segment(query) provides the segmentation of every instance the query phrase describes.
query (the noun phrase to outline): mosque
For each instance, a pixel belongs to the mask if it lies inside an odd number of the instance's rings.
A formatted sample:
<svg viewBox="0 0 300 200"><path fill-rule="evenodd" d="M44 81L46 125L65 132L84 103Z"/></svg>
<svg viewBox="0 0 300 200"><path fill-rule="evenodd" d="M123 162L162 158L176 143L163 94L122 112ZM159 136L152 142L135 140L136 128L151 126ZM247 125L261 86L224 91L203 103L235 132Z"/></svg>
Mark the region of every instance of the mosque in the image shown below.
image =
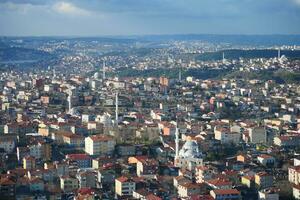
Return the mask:
<svg viewBox="0 0 300 200"><path fill-rule="evenodd" d="M176 150L174 164L177 167L185 169L193 170L196 166L200 166L203 165L203 157L202 153L199 149L198 144L195 140L189 139L187 140L180 150L179 149L179 131L177 127L176 129L176 134L175 132L176 140L175 138Z"/></svg>

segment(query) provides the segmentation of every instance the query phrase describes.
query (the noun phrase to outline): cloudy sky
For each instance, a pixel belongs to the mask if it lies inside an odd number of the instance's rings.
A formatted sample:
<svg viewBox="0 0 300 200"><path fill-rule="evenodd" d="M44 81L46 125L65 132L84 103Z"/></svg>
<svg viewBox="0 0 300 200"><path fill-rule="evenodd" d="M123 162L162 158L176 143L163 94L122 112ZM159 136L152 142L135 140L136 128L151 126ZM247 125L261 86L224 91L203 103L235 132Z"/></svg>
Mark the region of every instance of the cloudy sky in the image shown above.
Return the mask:
<svg viewBox="0 0 300 200"><path fill-rule="evenodd" d="M29 36L29 35L40 36L64 35L79 36L125 35L156 34L176 34L199 33L226 34L300 34L300 0L62 0L0 0L0 35Z"/></svg>

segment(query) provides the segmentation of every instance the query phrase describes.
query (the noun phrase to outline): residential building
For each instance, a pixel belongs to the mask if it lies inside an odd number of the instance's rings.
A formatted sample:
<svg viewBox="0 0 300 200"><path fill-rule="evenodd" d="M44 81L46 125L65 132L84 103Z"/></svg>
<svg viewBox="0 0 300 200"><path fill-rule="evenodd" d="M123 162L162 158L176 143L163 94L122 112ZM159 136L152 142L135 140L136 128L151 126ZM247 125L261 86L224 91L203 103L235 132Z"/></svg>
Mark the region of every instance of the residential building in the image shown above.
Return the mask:
<svg viewBox="0 0 300 200"><path fill-rule="evenodd" d="M260 172L255 174L255 181L256 187L261 188L259 189L263 189L268 188L273 186L273 176L271 175L266 172Z"/></svg>
<svg viewBox="0 0 300 200"><path fill-rule="evenodd" d="M235 189L218 189L216 190L212 190L210 191L210 195L216 200L228 200L228 199L232 200L237 199L241 199L241 195L239 191Z"/></svg>
<svg viewBox="0 0 300 200"><path fill-rule="evenodd" d="M79 188L79 183L78 179L68 176L61 176L60 179L60 186L61 190L63 190L65 192L72 192Z"/></svg>
<svg viewBox="0 0 300 200"><path fill-rule="evenodd" d="M94 135L86 138L85 139L85 152L89 154L90 155L112 155L115 149L116 142L114 138L110 136L106 135Z"/></svg>
<svg viewBox="0 0 300 200"><path fill-rule="evenodd" d="M136 187L136 183L130 178L124 177L126 176L122 176L116 179L115 180L115 192L117 196L131 196L133 195L133 191L135 191Z"/></svg>

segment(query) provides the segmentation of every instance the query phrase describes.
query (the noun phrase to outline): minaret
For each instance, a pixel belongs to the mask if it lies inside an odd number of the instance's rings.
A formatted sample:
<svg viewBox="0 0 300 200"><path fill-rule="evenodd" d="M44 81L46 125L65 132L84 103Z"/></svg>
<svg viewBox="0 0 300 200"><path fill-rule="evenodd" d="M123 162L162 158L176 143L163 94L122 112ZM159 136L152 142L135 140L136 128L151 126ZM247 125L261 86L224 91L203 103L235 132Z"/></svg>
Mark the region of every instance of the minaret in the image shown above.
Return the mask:
<svg viewBox="0 0 300 200"><path fill-rule="evenodd" d="M177 163L177 161L179 157L179 132L178 125L176 125L176 130L175 134L176 138L175 139L175 156L174 165L178 164Z"/></svg>
<svg viewBox="0 0 300 200"><path fill-rule="evenodd" d="M181 83L182 79L181 69L181 67L179 70L179 80Z"/></svg>
<svg viewBox="0 0 300 200"><path fill-rule="evenodd" d="M222 60L223 64L224 64L226 60L225 59L225 53L223 51L223 59Z"/></svg>
<svg viewBox="0 0 300 200"><path fill-rule="evenodd" d="M103 60L103 67L102 71L103 69L102 79L105 80L106 78L106 73L105 75L106 70L105 72L106 68L105 70L106 67L105 64L105 60Z"/></svg>
<svg viewBox="0 0 300 200"><path fill-rule="evenodd" d="M116 125L118 125L118 92L116 92L115 103L115 117Z"/></svg>
<svg viewBox="0 0 300 200"><path fill-rule="evenodd" d="M69 89L68 94L68 100L67 98L68 102L68 112L71 113L72 105L72 89Z"/></svg>
<svg viewBox="0 0 300 200"><path fill-rule="evenodd" d="M278 47L278 59L282 58L281 57L280 47L279 49Z"/></svg>

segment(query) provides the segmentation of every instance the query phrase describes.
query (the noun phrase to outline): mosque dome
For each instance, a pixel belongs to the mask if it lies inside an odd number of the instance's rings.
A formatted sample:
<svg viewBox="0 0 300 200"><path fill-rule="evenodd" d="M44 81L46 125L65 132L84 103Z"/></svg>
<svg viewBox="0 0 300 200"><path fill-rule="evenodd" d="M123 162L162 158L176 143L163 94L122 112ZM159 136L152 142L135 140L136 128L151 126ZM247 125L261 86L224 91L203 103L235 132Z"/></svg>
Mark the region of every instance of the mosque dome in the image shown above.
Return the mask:
<svg viewBox="0 0 300 200"><path fill-rule="evenodd" d="M179 157L182 158L200 158L202 157L202 153L199 150L197 142L193 140L188 140L183 146L179 152Z"/></svg>

